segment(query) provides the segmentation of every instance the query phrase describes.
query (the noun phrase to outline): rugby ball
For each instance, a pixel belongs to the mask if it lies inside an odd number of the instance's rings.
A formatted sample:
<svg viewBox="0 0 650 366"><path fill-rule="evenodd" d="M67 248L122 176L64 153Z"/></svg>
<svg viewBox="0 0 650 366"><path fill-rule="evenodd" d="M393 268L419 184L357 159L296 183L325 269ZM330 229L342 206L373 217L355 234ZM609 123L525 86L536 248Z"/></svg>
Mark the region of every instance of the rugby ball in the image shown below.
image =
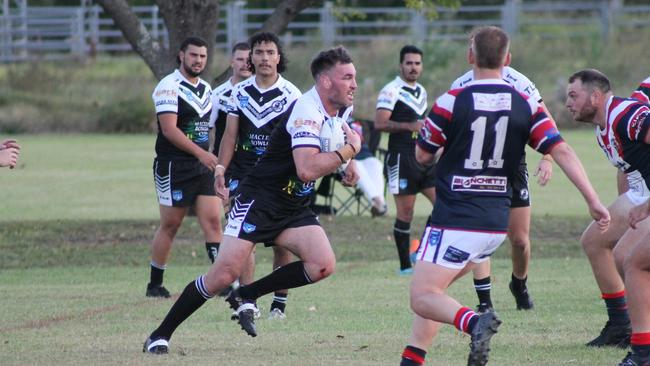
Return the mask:
<svg viewBox="0 0 650 366"><path fill-rule="evenodd" d="M341 118L331 118L324 121L321 127L320 136L321 152L332 152L339 149L345 145L346 139L345 134L342 127L342 123L345 123ZM343 164L342 164L339 170L345 170L349 161Z"/></svg>

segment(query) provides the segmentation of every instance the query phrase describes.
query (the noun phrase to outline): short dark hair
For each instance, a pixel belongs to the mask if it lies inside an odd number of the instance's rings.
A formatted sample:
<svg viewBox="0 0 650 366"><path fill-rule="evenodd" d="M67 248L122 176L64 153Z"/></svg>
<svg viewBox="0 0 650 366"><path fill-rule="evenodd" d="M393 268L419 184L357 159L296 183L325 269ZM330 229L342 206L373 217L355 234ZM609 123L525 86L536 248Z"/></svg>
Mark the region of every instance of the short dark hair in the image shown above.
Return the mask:
<svg viewBox="0 0 650 366"><path fill-rule="evenodd" d="M476 66L480 68L495 69L502 67L509 48L510 43L509 36L501 28L494 26L483 26L475 29L470 36L471 47L474 54Z"/></svg>
<svg viewBox="0 0 650 366"><path fill-rule="evenodd" d="M399 60L400 64L403 62L406 54L418 54L423 57L423 51L419 48L417 46L411 45L405 45L400 51L400 56Z"/></svg>
<svg viewBox="0 0 650 366"><path fill-rule="evenodd" d="M579 80L582 82L583 86L590 88L598 88L601 92L606 93L611 91L611 85L609 80L607 76L603 73L595 69L585 69L575 73L569 77L569 83L573 83L574 81Z"/></svg>
<svg viewBox="0 0 650 366"><path fill-rule="evenodd" d="M208 44L207 43L203 38L196 36L189 36L180 44L179 51L185 52L189 46L190 45L196 46L199 47L204 47L208 48ZM180 64L180 59L177 55L177 63Z"/></svg>
<svg viewBox="0 0 650 366"><path fill-rule="evenodd" d="M345 64L349 64L353 62L352 58L346 49L342 46L337 46L320 52L312 61L310 65L311 72L314 79L316 79L322 72L327 71L333 68L337 63Z"/></svg>
<svg viewBox="0 0 650 366"><path fill-rule="evenodd" d="M269 43L274 43L277 47L280 58L280 60L277 66L277 72L282 73L286 70L286 66L288 61L284 54L282 46L278 37L275 33L269 32L258 32L250 37L248 43L251 50L257 45L268 42ZM255 68L252 62L252 51L249 57L249 63L251 71L255 74Z"/></svg>
<svg viewBox="0 0 650 366"><path fill-rule="evenodd" d="M250 45L246 42L238 42L232 47L231 54L233 54L237 51L250 51Z"/></svg>

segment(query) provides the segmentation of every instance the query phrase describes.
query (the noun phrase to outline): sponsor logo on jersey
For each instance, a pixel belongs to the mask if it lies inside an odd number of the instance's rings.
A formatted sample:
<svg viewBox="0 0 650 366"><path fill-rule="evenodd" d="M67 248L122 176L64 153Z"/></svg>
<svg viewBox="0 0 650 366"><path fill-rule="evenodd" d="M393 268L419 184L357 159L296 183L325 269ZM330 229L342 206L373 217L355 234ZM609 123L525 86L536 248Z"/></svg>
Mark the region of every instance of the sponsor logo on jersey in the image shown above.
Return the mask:
<svg viewBox="0 0 650 366"><path fill-rule="evenodd" d="M510 93L472 93L474 104L474 109L477 110L491 112L503 111L505 110L507 111L511 110L511 104L512 106L511 97L512 97Z"/></svg>
<svg viewBox="0 0 650 366"><path fill-rule="evenodd" d="M172 193L172 199L175 201L181 201L183 197L183 193L182 190L173 190Z"/></svg>
<svg viewBox="0 0 650 366"><path fill-rule="evenodd" d="M520 194L519 195L521 200L528 200L529 196L529 190L524 188L520 190Z"/></svg>
<svg viewBox="0 0 650 366"><path fill-rule="evenodd" d="M462 263L468 259L469 257L469 253L459 249L452 246L449 246L445 252L443 259L448 262L453 263Z"/></svg>
<svg viewBox="0 0 650 366"><path fill-rule="evenodd" d="M166 97L177 98L177 93L175 90L171 89L160 89L162 90L157 90L155 94L156 97Z"/></svg>
<svg viewBox="0 0 650 366"><path fill-rule="evenodd" d="M461 191L484 192L506 193L507 188L507 177L479 176L470 177L458 176L453 176L452 178L451 187L452 191Z"/></svg>
<svg viewBox="0 0 650 366"><path fill-rule="evenodd" d="M256 230L256 226L252 224L245 222L244 222L242 227L245 233L250 233Z"/></svg>
<svg viewBox="0 0 650 366"><path fill-rule="evenodd" d="M246 96L239 95L238 97L239 103L240 101L241 108L247 108L247 107L249 103L249 98L250 97Z"/></svg>

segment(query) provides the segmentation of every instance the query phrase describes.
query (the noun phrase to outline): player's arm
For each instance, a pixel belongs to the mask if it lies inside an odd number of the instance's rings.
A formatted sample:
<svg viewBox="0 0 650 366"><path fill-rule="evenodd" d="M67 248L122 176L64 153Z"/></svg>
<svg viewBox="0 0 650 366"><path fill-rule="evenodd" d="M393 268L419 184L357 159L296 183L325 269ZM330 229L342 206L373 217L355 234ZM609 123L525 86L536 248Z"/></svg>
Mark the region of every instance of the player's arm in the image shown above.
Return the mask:
<svg viewBox="0 0 650 366"><path fill-rule="evenodd" d="M181 150L186 152L194 156L204 165L210 170L212 171L217 164L217 159L214 155L203 149L190 140L177 126L177 113L160 113L158 117L162 134L175 146Z"/></svg>
<svg viewBox="0 0 650 366"><path fill-rule="evenodd" d="M223 166L227 169L234 155L236 143L238 137L239 127L239 117L234 114L228 114L227 117L223 137L222 137L218 154L219 160L219 164Z"/></svg>
<svg viewBox="0 0 650 366"><path fill-rule="evenodd" d="M581 162L578 158L573 149L565 142L560 142L551 148L550 153L555 161L583 196L588 206L591 215L598 225L601 231L606 231L609 225L610 219L609 213L605 206L601 203L599 197L589 181L587 174Z"/></svg>
<svg viewBox="0 0 650 366"><path fill-rule="evenodd" d="M622 195L623 194L629 190L629 186L627 178L627 176L624 172L619 169L617 169L617 174L616 178L617 182L617 187L618 195Z"/></svg>
<svg viewBox="0 0 650 366"><path fill-rule="evenodd" d="M234 114L228 114L226 120L226 124L218 152L218 158L219 164L215 170L214 183L215 190L218 196L225 201L227 201L229 196L229 189L226 188L225 176L225 172L233 158L239 129L239 117Z"/></svg>
<svg viewBox="0 0 650 366"><path fill-rule="evenodd" d="M376 109L375 122L375 128L380 131L389 132L417 132L421 128L423 123L420 119L412 122L396 122L389 119L393 111L382 108Z"/></svg>
<svg viewBox="0 0 650 366"><path fill-rule="evenodd" d="M540 160L534 174L538 179L538 184L541 186L545 186L552 177L553 171L553 157L549 154L544 154ZM547 107L543 101L540 101L539 103L541 107L553 124L556 125L556 124Z"/></svg>
<svg viewBox="0 0 650 366"><path fill-rule="evenodd" d="M216 131L215 126L216 120L218 116L218 109L215 107L216 105L214 97L212 103L213 107L210 116L209 122L208 127L209 125L208 139L209 137L209 147L208 151L210 152L214 152L215 140Z"/></svg>
<svg viewBox="0 0 650 366"><path fill-rule="evenodd" d="M333 172L340 166L354 157L361 148L361 138L357 133L350 129L346 123L342 123L342 127L346 135L346 144L338 150L330 152L320 152L319 148L315 146L311 146L297 147L293 149L293 157L297 173L301 181L306 182L310 182Z"/></svg>

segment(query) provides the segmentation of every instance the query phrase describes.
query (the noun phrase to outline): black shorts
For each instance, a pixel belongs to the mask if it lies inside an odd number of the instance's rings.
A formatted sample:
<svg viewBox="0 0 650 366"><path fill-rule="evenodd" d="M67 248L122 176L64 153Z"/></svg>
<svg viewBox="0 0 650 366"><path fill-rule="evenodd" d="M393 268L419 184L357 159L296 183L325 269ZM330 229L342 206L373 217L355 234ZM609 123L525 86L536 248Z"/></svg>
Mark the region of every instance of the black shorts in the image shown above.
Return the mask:
<svg viewBox="0 0 650 366"><path fill-rule="evenodd" d="M388 189L391 194L396 195L413 195L427 188L435 187L435 165L425 166L417 162L414 154L408 154L396 152L387 152L384 162L384 175L388 184Z"/></svg>
<svg viewBox="0 0 650 366"><path fill-rule="evenodd" d="M314 212L308 207L301 207L291 210L282 210L256 197L254 198L244 193L242 193L235 198L234 204L231 208L226 226L224 230L224 235L232 236L255 243L264 243L271 244L285 229L314 225L320 225Z"/></svg>
<svg viewBox="0 0 650 366"><path fill-rule="evenodd" d="M213 173L197 160L182 160L178 161L157 159L156 157L153 164L154 181L157 193L159 203L164 206L183 207L188 207L193 205L198 195L215 196Z"/></svg>
<svg viewBox="0 0 650 366"><path fill-rule="evenodd" d="M531 205L530 200L530 195L528 183L528 174L526 160L522 160L516 172L511 180L512 192L511 203L510 208L528 207Z"/></svg>

